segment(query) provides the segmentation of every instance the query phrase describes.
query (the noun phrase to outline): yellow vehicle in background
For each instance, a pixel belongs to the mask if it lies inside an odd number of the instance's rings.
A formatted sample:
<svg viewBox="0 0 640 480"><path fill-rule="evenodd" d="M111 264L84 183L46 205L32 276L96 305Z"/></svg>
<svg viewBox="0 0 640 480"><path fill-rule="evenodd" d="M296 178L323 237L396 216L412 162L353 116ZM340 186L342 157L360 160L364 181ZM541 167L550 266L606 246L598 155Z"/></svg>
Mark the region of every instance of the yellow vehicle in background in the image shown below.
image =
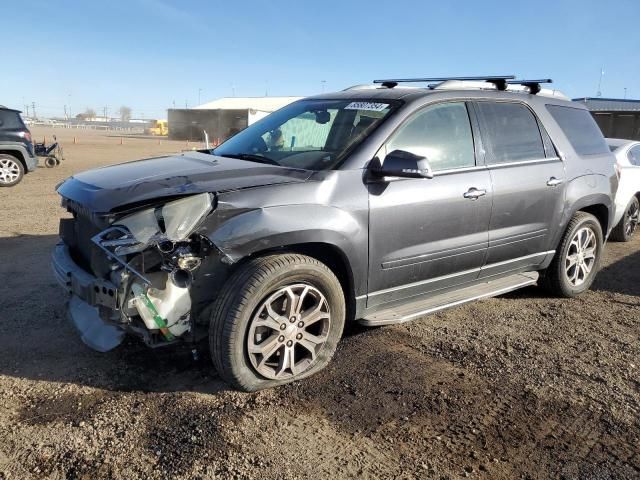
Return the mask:
<svg viewBox="0 0 640 480"><path fill-rule="evenodd" d="M156 136L168 136L168 124L167 120L153 120L148 128L145 130L145 134Z"/></svg>

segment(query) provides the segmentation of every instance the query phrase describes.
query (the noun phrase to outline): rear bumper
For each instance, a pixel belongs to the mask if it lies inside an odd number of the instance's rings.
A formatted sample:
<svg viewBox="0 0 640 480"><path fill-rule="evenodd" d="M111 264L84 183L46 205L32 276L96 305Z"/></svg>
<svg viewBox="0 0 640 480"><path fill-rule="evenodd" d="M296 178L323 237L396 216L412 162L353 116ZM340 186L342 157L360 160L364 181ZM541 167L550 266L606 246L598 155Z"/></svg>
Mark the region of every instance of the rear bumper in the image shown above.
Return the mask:
<svg viewBox="0 0 640 480"><path fill-rule="evenodd" d="M25 159L26 167L29 172L36 170L38 165L38 158L34 156L26 156Z"/></svg>
<svg viewBox="0 0 640 480"><path fill-rule="evenodd" d="M79 332L83 342L92 349L102 352L108 351L116 347L123 341L124 331L115 324L105 321L100 312L109 311L116 313L117 307L117 288L111 283L95 277L78 266L73 260L66 245L61 242L56 245L52 257L52 265L55 278L68 295L67 310L67 316Z"/></svg>

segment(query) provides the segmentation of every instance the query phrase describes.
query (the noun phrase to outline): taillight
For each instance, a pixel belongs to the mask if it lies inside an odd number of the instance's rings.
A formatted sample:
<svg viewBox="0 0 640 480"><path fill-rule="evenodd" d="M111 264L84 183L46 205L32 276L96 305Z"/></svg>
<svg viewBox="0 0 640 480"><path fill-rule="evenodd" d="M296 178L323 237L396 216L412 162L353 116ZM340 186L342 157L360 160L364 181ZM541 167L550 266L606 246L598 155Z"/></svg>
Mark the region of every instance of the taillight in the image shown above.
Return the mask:
<svg viewBox="0 0 640 480"><path fill-rule="evenodd" d="M28 131L24 132L23 131L23 135L25 139L29 142L32 142L32 137L30 132Z"/></svg>

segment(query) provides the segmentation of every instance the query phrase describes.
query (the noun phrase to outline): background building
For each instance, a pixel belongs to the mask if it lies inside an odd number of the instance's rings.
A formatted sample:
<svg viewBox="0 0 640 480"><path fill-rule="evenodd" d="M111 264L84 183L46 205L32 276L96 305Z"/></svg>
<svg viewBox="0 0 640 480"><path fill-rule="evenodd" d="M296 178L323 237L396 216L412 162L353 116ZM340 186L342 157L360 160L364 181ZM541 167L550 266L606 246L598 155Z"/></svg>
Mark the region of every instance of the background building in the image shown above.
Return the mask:
<svg viewBox="0 0 640 480"><path fill-rule="evenodd" d="M169 139L176 140L185 140L202 141L206 130L211 144L216 144L221 142L265 116L303 97L225 97L199 106L192 109L168 109L168 123Z"/></svg>
<svg viewBox="0 0 640 480"><path fill-rule="evenodd" d="M640 100L614 99L595 97L574 98L574 100L585 104L590 111L606 137L613 138L640 140Z"/></svg>

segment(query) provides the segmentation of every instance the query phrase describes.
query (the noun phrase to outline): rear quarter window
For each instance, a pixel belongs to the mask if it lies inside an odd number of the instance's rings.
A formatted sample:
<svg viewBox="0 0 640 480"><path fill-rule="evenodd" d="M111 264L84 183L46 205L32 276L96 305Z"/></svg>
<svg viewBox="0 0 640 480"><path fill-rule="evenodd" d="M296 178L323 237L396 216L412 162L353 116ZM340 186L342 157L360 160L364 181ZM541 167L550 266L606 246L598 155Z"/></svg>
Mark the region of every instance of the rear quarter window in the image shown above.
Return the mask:
<svg viewBox="0 0 640 480"><path fill-rule="evenodd" d="M557 105L547 105L547 109L561 128L574 149L580 155L591 155L609 153L610 150L601 131L592 116L587 110Z"/></svg>
<svg viewBox="0 0 640 480"><path fill-rule="evenodd" d="M631 148L628 154L628 158L631 164L635 166L639 166L640 168L640 145L638 145L632 148Z"/></svg>
<svg viewBox="0 0 640 480"><path fill-rule="evenodd" d="M24 128L24 125L20 116L18 112L7 110L0 110L0 128L11 129L17 129Z"/></svg>

